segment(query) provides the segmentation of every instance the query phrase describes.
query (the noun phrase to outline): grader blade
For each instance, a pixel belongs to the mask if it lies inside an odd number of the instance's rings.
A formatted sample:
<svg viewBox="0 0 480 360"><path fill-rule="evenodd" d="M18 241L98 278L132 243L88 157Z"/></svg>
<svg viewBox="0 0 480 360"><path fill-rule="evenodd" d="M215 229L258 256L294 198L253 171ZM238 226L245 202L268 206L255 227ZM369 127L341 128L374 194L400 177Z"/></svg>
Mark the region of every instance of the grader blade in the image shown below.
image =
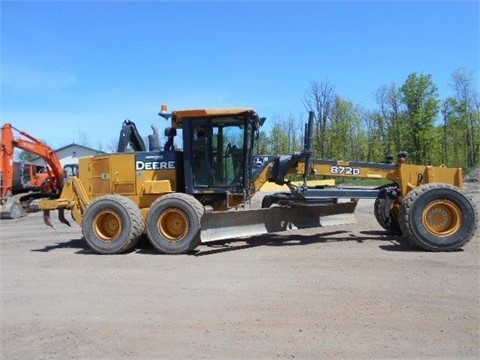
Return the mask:
<svg viewBox="0 0 480 360"><path fill-rule="evenodd" d="M322 226L328 226L357 223L354 214L357 202L352 201L338 204L307 206L277 207L253 210L245 210L221 212L213 212L207 213L202 217L200 238L202 243L221 240L265 234L269 233L300 229L314 228Z"/></svg>

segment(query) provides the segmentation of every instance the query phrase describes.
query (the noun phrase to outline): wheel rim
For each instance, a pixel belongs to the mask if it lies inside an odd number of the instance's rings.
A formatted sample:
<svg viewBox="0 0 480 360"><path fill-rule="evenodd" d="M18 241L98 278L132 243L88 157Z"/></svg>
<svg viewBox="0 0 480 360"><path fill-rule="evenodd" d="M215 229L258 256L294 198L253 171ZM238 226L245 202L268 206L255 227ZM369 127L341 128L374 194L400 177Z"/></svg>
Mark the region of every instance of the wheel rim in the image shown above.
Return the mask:
<svg viewBox="0 0 480 360"><path fill-rule="evenodd" d="M99 239L105 242L112 242L116 240L119 236L121 232L122 226L122 222L120 216L115 212L108 210L106 210L99 213L96 217L93 226L95 232Z"/></svg>
<svg viewBox="0 0 480 360"><path fill-rule="evenodd" d="M422 219L427 230L437 236L442 236L444 237L449 236L457 232L461 228L462 222L461 210L456 204L448 200L437 200L432 202L424 209Z"/></svg>
<svg viewBox="0 0 480 360"><path fill-rule="evenodd" d="M167 240L171 242L177 242L181 240L185 237L188 232L189 228L189 223L188 216L184 212L179 209L173 208L166 210L161 214L157 223L157 227L159 232Z"/></svg>

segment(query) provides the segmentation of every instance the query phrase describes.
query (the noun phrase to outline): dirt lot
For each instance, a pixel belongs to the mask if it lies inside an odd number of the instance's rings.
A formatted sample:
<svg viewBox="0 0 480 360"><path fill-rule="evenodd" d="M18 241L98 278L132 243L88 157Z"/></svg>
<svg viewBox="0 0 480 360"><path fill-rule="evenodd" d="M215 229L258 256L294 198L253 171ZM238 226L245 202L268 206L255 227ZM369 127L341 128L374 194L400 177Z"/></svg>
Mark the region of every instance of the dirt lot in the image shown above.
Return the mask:
<svg viewBox="0 0 480 360"><path fill-rule="evenodd" d="M159 254L147 243L142 243L134 252L115 256L94 255L85 247L79 227L50 229L44 226L39 213L17 220L1 221L1 315L2 359L162 359L203 358L222 359L329 358L346 359L395 358L476 359L480 357L480 279L479 275L480 231L463 250L451 253L431 253L417 250L402 242L402 237L387 236L375 221L372 201L361 201L357 213L358 224L292 232L285 235L260 236L240 241L202 245L191 255L169 256ZM479 205L480 185L469 184L468 191Z"/></svg>

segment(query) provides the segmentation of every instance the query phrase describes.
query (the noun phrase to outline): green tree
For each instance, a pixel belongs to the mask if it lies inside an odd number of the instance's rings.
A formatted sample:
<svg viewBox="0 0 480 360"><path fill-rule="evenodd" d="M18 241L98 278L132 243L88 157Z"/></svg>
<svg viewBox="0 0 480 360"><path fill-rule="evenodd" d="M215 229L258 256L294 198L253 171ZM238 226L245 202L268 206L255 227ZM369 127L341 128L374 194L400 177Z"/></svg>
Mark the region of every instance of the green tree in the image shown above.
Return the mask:
<svg viewBox="0 0 480 360"><path fill-rule="evenodd" d="M362 139L363 140L362 145L364 148L363 154L364 154L363 160L370 162L376 162L383 161L388 154L394 154L386 141L385 120L379 111L372 111L364 110L361 115L362 117L363 128Z"/></svg>
<svg viewBox="0 0 480 360"><path fill-rule="evenodd" d="M302 138L304 129L303 128L301 119L299 120L290 113L284 121L284 129L287 133L288 151L288 155L296 151L300 151L302 148Z"/></svg>
<svg viewBox="0 0 480 360"><path fill-rule="evenodd" d="M256 139L254 152L257 154L265 155L270 154L269 147L269 139L267 133L264 131L260 131L258 135L258 138Z"/></svg>
<svg viewBox="0 0 480 360"><path fill-rule="evenodd" d="M378 88L374 95L377 104L379 109L373 115L373 125L377 132L377 137L381 142L382 151L384 156L388 154L396 154L405 149L405 125L403 120L404 116L402 109L401 96L400 89L393 83L388 86L384 85Z"/></svg>
<svg viewBox="0 0 480 360"><path fill-rule="evenodd" d="M30 152L25 151L21 151L20 153L19 151L18 158L19 160L27 162L31 162L37 158L38 156Z"/></svg>
<svg viewBox="0 0 480 360"><path fill-rule="evenodd" d="M466 158L465 166L469 168L479 163L480 157L480 115L478 109L479 99L479 95L474 86L473 73L468 73L463 69L458 69L453 72L450 86L454 92L453 99L450 100L451 110L451 115L457 120L457 124L460 128L459 131L461 135L460 141L465 145L463 151Z"/></svg>
<svg viewBox="0 0 480 360"><path fill-rule="evenodd" d="M439 104L437 88L433 82L431 75L426 75L411 73L400 89L402 102L405 108L405 143L409 156L410 162L422 164L433 163L440 160L434 158L440 151L439 141L435 127L435 120L439 110Z"/></svg>
<svg viewBox="0 0 480 360"><path fill-rule="evenodd" d="M304 103L308 111L314 111L315 115L313 145L313 149L314 155L323 158L327 158L328 147L327 132L331 122L333 108L336 96L334 87L328 80L321 82L311 82L310 87L307 91L304 99Z"/></svg>
<svg viewBox="0 0 480 360"><path fill-rule="evenodd" d="M360 139L359 135L362 127L360 114L355 105L350 101L342 99L341 97L337 95L333 105L331 122L328 133L327 140L330 146L327 155L329 158L344 159L358 159L362 157Z"/></svg>
<svg viewBox="0 0 480 360"><path fill-rule="evenodd" d="M281 118L276 117L271 131L270 139L269 144L270 142L270 149L271 153L276 155L279 154L289 154L289 147L288 134L285 129L285 125Z"/></svg>

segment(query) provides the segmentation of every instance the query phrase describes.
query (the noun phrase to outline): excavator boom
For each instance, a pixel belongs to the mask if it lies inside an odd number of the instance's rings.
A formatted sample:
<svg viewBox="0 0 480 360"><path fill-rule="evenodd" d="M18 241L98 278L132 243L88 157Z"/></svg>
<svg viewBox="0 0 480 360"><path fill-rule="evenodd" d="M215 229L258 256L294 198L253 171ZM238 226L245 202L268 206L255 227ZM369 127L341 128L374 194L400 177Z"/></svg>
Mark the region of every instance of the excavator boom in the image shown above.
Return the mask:
<svg viewBox="0 0 480 360"><path fill-rule="evenodd" d="M19 201L12 196L15 195L14 187L14 156L14 152L16 148L23 150L38 156L46 161L48 167L44 168L47 174L33 174L43 181L37 185L37 191L34 197L59 196L63 185L64 171L60 160L54 150L42 141L38 139L26 132L15 128L12 124L8 123L1 126L0 163L1 184L0 189L0 202L2 206L2 215L7 214L13 215L12 217L17 217L21 212ZM12 206L14 206L14 212L10 211Z"/></svg>

